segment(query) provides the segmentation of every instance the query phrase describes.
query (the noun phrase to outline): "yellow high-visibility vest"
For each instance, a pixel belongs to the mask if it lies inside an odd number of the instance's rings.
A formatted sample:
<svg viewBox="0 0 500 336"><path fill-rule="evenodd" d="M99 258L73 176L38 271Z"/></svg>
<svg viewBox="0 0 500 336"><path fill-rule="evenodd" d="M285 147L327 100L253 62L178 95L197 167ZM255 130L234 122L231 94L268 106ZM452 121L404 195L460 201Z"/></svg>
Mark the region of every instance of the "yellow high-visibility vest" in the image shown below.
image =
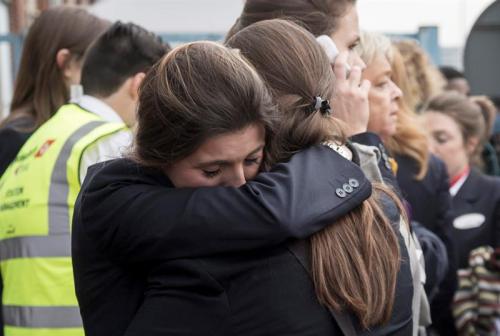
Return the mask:
<svg viewBox="0 0 500 336"><path fill-rule="evenodd" d="M79 174L80 170L80 160L85 149L101 138L126 129L125 124L108 122L74 104L68 104L60 108L57 113L28 139L13 162L0 179L0 269L3 283L2 311L4 322L4 332L6 336L84 336L82 323L75 293L71 256L71 223L74 204L80 188Z"/></svg>

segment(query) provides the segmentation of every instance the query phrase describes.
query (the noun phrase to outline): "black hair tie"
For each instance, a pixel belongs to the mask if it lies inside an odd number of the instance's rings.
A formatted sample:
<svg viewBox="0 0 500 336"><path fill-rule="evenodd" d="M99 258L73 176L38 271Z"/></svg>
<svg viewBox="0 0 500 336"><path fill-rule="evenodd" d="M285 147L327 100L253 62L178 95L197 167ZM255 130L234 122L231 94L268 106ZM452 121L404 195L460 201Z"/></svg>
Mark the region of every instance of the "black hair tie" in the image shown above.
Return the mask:
<svg viewBox="0 0 500 336"><path fill-rule="evenodd" d="M327 116L331 115L332 111L331 107L329 103L329 100L326 100L319 96L315 96L314 98L313 96L313 101L311 107L311 112L315 112L315 111L319 110L323 116Z"/></svg>

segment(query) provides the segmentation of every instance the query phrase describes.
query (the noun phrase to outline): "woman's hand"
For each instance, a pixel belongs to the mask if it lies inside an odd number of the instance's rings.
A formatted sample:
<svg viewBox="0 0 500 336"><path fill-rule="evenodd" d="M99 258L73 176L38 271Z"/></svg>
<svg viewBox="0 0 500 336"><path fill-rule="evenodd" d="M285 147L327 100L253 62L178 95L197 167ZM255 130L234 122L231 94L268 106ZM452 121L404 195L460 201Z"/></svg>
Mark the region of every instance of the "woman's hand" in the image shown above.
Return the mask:
<svg viewBox="0 0 500 336"><path fill-rule="evenodd" d="M367 80L362 80L362 68L358 65L353 65L349 74L347 68L348 52L343 52L338 55L332 68L336 78L335 93L332 104L333 112L333 117L339 119L345 123L347 136L351 136L357 134L366 132L369 118L369 108L368 93L372 84Z"/></svg>

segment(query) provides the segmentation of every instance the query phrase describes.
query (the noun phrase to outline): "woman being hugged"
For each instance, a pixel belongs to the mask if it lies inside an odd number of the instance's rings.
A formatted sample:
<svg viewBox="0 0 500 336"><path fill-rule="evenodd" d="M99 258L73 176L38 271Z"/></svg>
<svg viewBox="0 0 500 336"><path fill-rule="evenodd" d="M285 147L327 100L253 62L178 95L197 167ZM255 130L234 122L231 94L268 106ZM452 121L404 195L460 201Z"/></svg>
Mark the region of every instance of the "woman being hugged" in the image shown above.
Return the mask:
<svg viewBox="0 0 500 336"><path fill-rule="evenodd" d="M137 131L132 159L120 159L96 165L90 168L75 206L72 235L72 253L76 290L86 335L123 335L135 314L137 319L129 328L129 334L220 334L239 335L260 333L271 334L335 334L338 329L327 311L317 302L309 275L296 258L282 243L290 238L304 238L330 224L359 206L371 193L371 185L357 165L345 159L328 146L318 145L303 149L286 162L276 164L268 171L259 173L268 151L278 113L265 85L256 72L237 52L214 43L198 42L177 48L162 59L147 75L141 89ZM388 289L390 296L399 254L397 241L385 255L391 255Z"/></svg>
<svg viewBox="0 0 500 336"><path fill-rule="evenodd" d="M150 274L144 303L129 328L127 335L176 335L185 333L191 335L335 335L361 333L408 335L412 333L412 282L405 245L398 235L401 208L393 193L377 185L375 195L313 237L308 241L251 252L186 260L169 261L157 266ZM294 24L279 20L258 23L245 29L228 40L228 45L240 50L263 76L269 86L278 109L278 126L274 128L275 137L269 144L266 159L270 164L290 159L291 155L324 142L348 156L354 155L343 145L344 137L338 124L331 116L332 111L328 101L333 94L334 78L327 56L309 33ZM207 109L206 104L212 106L212 99L207 99L206 92L215 99L217 91L231 98L230 84L238 88L237 78L226 78L232 71L225 67L229 64L253 71L236 50L228 50L221 46L200 42L174 49L146 78L141 93L141 106L139 110L139 124L154 116L186 127L178 136L193 129L206 130L203 122L188 113L179 114L174 111L211 111L203 120L233 121L228 115L220 119L221 109ZM191 155L173 162L165 171L176 186L195 186L214 185L186 175L186 169L193 158L208 152L206 146L218 138L213 132ZM343 182L330 201L347 198L359 187L356 180L332 169L332 175ZM208 169L217 183L236 185L224 179L229 170L220 161ZM144 130L139 126L136 149L140 162L145 162L141 149L146 143L140 141ZM191 271L181 273L191 279L183 285L175 275L175 267ZM166 155L158 163L164 162L177 147L168 146L169 152L147 145L156 152ZM150 133L149 137L160 141L161 135ZM254 173L244 174L244 180L253 179ZM231 141L225 141L226 145L218 148L223 152ZM236 109L234 116L242 117ZM215 129L224 129L223 124Z"/></svg>

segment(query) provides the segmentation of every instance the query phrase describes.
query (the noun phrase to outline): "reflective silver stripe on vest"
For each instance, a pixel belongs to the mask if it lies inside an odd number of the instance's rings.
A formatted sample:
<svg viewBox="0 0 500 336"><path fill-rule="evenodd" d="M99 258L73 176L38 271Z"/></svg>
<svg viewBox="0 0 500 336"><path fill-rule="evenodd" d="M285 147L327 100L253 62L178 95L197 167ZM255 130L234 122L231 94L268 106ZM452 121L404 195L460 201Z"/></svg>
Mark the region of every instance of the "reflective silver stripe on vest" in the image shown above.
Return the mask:
<svg viewBox="0 0 500 336"><path fill-rule="evenodd" d="M78 328L83 326L79 308L71 306L67 307L57 307L53 306L49 307L38 307L14 306L4 305L2 310L3 314L4 325L9 326L32 328Z"/></svg>
<svg viewBox="0 0 500 336"><path fill-rule="evenodd" d="M67 177L67 162L71 155L72 150L74 146L78 141L97 127L107 122L104 121L92 121L82 126L78 129L66 140L56 161L51 178L49 196L49 216L48 220L49 224L49 235L70 234L70 225L69 210L67 202L69 193L69 185Z"/></svg>
<svg viewBox="0 0 500 336"><path fill-rule="evenodd" d="M56 236L39 236L19 237L7 239L0 241L0 261L19 258L48 257L71 257L71 242L68 235L58 235Z"/></svg>

